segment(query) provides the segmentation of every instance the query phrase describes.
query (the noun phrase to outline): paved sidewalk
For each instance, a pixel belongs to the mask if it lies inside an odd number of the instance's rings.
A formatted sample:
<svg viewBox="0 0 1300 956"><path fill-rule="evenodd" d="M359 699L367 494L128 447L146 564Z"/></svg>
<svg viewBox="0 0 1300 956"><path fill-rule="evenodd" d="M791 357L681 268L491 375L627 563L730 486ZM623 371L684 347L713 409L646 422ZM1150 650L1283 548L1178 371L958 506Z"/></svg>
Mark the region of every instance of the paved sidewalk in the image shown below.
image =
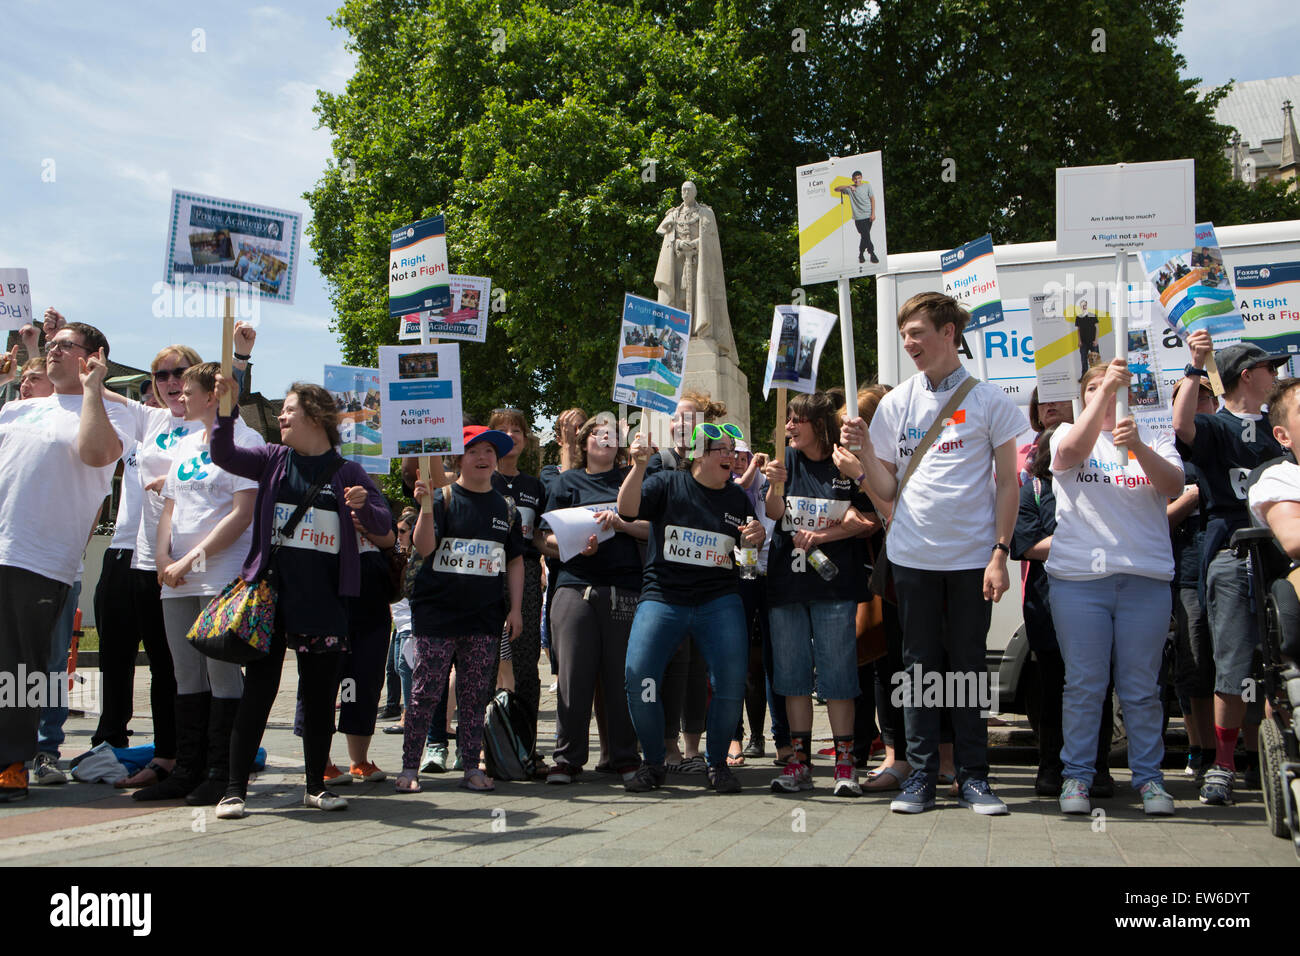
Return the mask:
<svg viewBox="0 0 1300 956"><path fill-rule="evenodd" d="M797 796L773 795L766 787L777 771L769 756L737 771L746 791L735 797L705 791L702 776L670 776L666 790L644 795L627 794L614 778L589 772L568 788L537 783L499 783L495 794L472 794L458 787L460 774L422 776L422 795L397 795L390 780L338 788L351 805L337 814L302 807L302 750L291 732L296 675L290 658L264 742L270 754L268 769L250 786L250 816L242 821L219 821L209 808L138 803L105 784L34 788L27 802L0 807L0 865L404 865L408 864L639 865L983 865L1295 866L1291 845L1268 834L1259 791L1241 791L1235 808L1201 807L1193 784L1178 771L1168 771L1167 785L1178 804L1174 819L1146 820L1124 770L1116 770L1117 798L1095 802L1103 816L1069 819L1057 813L1056 802L1033 796L1034 767L997 765L995 751L994 786L1013 811L1005 818L979 817L941 794L937 811L912 817L889 813L887 795L850 800L830 796L830 759L816 760L814 792ZM400 736L376 734L371 757L394 777L399 768ZM90 718L71 718L63 761L85 749L95 722ZM543 692L543 752L553 743L555 695ZM136 714L148 714L147 670L138 671ZM149 742L150 721L139 717L132 724L137 742ZM824 709L818 708L814 735L830 738ZM344 744L336 738L333 759L344 762Z"/></svg>

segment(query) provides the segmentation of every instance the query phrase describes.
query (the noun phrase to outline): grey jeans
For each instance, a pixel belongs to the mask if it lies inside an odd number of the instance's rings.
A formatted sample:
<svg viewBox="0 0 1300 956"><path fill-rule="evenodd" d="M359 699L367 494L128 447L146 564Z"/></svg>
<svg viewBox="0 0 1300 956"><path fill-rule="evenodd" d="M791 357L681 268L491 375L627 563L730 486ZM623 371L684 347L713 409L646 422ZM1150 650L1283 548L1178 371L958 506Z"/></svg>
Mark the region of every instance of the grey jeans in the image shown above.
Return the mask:
<svg viewBox="0 0 1300 956"><path fill-rule="evenodd" d="M214 698L239 700L243 692L243 679L240 665L209 658L195 650L185 638L198 616L213 598L203 596L163 597L161 604L168 645L171 652L178 694L185 695L211 691Z"/></svg>
<svg viewBox="0 0 1300 956"><path fill-rule="evenodd" d="M581 768L589 757L589 732L595 687L598 679L603 683L610 762L615 769L635 766L639 763L636 735L622 690L628 640L638 595L634 591L604 587L568 587L558 587L551 610L550 633L559 667L557 694L557 744L554 761Z"/></svg>

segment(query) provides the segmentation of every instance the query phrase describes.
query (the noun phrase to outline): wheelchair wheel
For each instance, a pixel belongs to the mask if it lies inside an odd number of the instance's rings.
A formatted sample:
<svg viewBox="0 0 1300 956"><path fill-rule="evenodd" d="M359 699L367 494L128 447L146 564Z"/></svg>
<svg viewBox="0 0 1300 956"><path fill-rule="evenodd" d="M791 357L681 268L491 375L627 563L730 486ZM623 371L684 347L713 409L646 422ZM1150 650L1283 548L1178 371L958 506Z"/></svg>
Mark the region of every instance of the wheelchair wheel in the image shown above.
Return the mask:
<svg viewBox="0 0 1300 956"><path fill-rule="evenodd" d="M1280 768L1286 761L1284 738L1275 721L1266 717L1261 723L1259 744L1260 749L1261 786L1263 793L1266 816L1272 835L1281 838L1289 838L1290 834L1287 818L1286 799Z"/></svg>

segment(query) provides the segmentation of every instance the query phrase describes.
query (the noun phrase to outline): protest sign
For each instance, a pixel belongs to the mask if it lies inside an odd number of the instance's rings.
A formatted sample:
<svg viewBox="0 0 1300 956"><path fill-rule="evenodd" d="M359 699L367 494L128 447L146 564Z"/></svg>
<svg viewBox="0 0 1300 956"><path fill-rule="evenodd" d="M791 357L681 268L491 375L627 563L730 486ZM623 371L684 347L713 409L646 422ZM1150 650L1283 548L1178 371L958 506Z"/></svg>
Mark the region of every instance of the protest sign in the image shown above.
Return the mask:
<svg viewBox="0 0 1300 956"><path fill-rule="evenodd" d="M1032 337L1038 344L1034 357L1039 402L1069 401L1079 397L1079 382L1082 372L1078 333L1070 319L1065 316L1060 296L1052 293L1040 293L1029 296L1028 307Z"/></svg>
<svg viewBox="0 0 1300 956"><path fill-rule="evenodd" d="M284 304L293 304L301 221L300 213L173 190L164 280L169 283L193 282L227 287L231 292L251 291L260 296Z"/></svg>
<svg viewBox="0 0 1300 956"><path fill-rule="evenodd" d="M484 342L488 328L491 287L491 278L452 274L448 276L448 286L451 303L448 307L425 312L410 313L399 318L399 341L419 341L421 337L420 320L424 318L429 338Z"/></svg>
<svg viewBox="0 0 1300 956"><path fill-rule="evenodd" d="M945 294L957 300L971 314L964 330L974 331L1004 322L1004 316L998 282L991 234L987 234L941 255L941 268Z"/></svg>
<svg viewBox="0 0 1300 956"><path fill-rule="evenodd" d="M369 474L384 475L389 473L389 459L383 455L382 441L381 390L380 372L376 369L332 365L324 365L323 387L333 395L339 412L340 453L343 457L356 462Z"/></svg>
<svg viewBox="0 0 1300 956"><path fill-rule="evenodd" d="M875 152L805 165L796 169L796 180L801 280L805 284L871 275L887 271L886 217L881 152Z"/></svg>
<svg viewBox="0 0 1300 956"><path fill-rule="evenodd" d="M679 403L690 332L690 316L688 312L628 293L625 297L618 343L613 399L619 403L671 414Z"/></svg>
<svg viewBox="0 0 1300 956"><path fill-rule="evenodd" d="M1242 339L1256 344L1271 353L1300 354L1300 262L1283 262L1264 265L1235 267L1234 272L1238 308L1243 320Z"/></svg>
<svg viewBox="0 0 1300 956"><path fill-rule="evenodd" d="M389 293L389 313L395 318L417 313L446 309L451 306L444 217L437 216L395 229L390 236Z"/></svg>
<svg viewBox="0 0 1300 956"><path fill-rule="evenodd" d="M773 386L810 394L816 390L816 381L821 355L830 332L838 322L838 315L808 306L779 305L775 308L763 389L766 397Z"/></svg>
<svg viewBox="0 0 1300 956"><path fill-rule="evenodd" d="M1202 329L1210 334L1216 350L1242 340L1244 319L1236 307L1235 292L1211 223L1195 225L1194 246L1184 249L1142 251L1139 257L1148 280L1153 284L1166 322L1183 337ZM1220 395L1224 390L1212 355L1206 365L1214 391Z"/></svg>
<svg viewBox="0 0 1300 956"><path fill-rule="evenodd" d="M1058 255L1109 253L1125 250L1182 248L1191 244L1195 215L1195 179L1192 159L1158 162L1058 168L1056 172L1056 246Z"/></svg>
<svg viewBox="0 0 1300 956"><path fill-rule="evenodd" d="M0 269L0 331L17 330L24 325L32 322L30 288L27 269Z"/></svg>
<svg viewBox="0 0 1300 956"><path fill-rule="evenodd" d="M384 457L413 457L463 453L462 398L459 364L459 345L414 345L405 346L380 346L379 361L382 430L382 453Z"/></svg>

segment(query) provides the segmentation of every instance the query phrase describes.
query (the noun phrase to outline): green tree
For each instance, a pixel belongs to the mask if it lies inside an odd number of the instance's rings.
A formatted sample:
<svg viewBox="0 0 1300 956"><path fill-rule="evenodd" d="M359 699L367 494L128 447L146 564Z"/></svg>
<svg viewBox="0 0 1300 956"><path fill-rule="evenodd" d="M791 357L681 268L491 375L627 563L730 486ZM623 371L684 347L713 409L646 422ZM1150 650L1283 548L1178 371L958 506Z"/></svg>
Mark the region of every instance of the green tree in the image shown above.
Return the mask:
<svg viewBox="0 0 1300 956"><path fill-rule="evenodd" d="M608 407L619 306L625 290L652 296L657 224L685 178L693 179L718 216L740 364L751 381L752 432L770 435L773 407L759 393L773 305L790 301L799 282L793 167L833 156L882 149L891 251L948 248L988 231L1000 243L1052 239L1057 166L1195 158L1198 217L1222 224L1300 218L1300 198L1275 187L1232 184L1223 151L1230 133L1211 118L1215 96L1199 100L1173 43L1182 23L1179 0L938 0L910 2L605 0L494 3L487 0L348 0L332 21L347 32L359 65L344 94L320 94L319 120L333 132L336 161L308 197L315 212L311 239L337 311L336 326L349 361L372 362L376 345L396 340L385 306L388 229L431 214L446 213L452 270L491 276L506 293L506 310L494 316L487 343L461 349L468 411L480 416L503 401L551 414L574 403L592 410ZM875 282L859 279L852 287L859 382L875 376ZM823 387L842 382L836 332L820 374ZM802 290L809 303L838 311L833 283Z"/></svg>

